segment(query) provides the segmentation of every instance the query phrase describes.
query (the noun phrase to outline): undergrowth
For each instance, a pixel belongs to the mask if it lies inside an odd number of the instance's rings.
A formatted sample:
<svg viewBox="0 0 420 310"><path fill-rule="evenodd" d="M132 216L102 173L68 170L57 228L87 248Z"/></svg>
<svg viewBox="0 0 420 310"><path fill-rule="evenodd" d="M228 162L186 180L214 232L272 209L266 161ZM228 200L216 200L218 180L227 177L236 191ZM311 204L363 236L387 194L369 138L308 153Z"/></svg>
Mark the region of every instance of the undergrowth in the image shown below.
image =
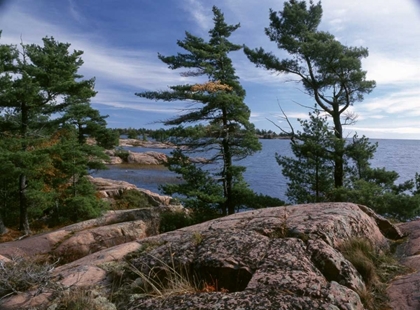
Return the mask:
<svg viewBox="0 0 420 310"><path fill-rule="evenodd" d="M48 288L53 288L56 286L54 281L52 279L52 272L58 262L50 263L32 258L33 259L17 258L15 257L9 262L0 261L0 300L8 296L35 289L39 293Z"/></svg>
<svg viewBox="0 0 420 310"><path fill-rule="evenodd" d="M145 208L152 207L146 195L138 190L132 189L127 189L126 190L122 190L119 194L114 197L114 201L111 205L111 209L116 210L123 210L139 208Z"/></svg>
<svg viewBox="0 0 420 310"><path fill-rule="evenodd" d="M399 264L390 251L383 251L377 248L366 238L351 238L340 246L341 252L348 261L350 261L359 273L364 281L366 286L366 290L358 292L363 304L367 309L372 310L389 309L388 303L389 301L386 290L387 284L396 276L407 272L408 268Z"/></svg>

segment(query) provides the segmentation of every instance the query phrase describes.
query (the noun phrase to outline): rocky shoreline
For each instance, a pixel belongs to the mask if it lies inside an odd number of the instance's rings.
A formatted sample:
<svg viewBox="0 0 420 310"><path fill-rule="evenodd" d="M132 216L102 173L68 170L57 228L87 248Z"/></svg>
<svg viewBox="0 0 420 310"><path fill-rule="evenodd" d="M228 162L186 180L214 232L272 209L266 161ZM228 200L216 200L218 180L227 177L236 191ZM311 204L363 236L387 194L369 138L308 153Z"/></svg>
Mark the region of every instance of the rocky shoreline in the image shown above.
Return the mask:
<svg viewBox="0 0 420 310"><path fill-rule="evenodd" d="M156 216L165 206L108 213L102 218L66 227L54 232L0 245L0 260L6 261L11 258L11 253L34 255L42 248L46 254L53 250L65 254L80 248L77 259L52 270L53 279L63 289L93 291L97 292L93 299L107 303L107 309L118 309L112 302L112 294L124 293L124 309L271 309L365 309L360 296L368 288L363 277L340 251L342 244L352 240L365 239L379 251L387 251L390 246L390 238L401 239L403 235L397 227L368 208L349 203L323 203L270 208L240 213L159 235L153 232L156 222ZM180 291L166 295L156 296L151 293L142 297L134 293L144 285L141 275L151 275L153 270L166 270L171 265L182 266L207 284L193 292ZM26 309L43 305L53 306L56 301L52 289L46 289L41 293L34 291L22 292L2 300L0 309ZM116 269L126 273L118 287L113 286ZM396 309L418 309L411 307L401 307ZM114 190L105 190L110 195Z"/></svg>

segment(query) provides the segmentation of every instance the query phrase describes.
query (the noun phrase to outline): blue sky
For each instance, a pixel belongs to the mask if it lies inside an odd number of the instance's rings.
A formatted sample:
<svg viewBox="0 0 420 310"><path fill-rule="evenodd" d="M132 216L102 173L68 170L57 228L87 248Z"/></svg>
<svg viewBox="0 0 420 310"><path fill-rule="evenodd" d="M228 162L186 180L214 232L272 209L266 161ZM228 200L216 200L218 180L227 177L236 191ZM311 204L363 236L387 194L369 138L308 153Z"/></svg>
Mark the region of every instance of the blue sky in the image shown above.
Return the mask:
<svg viewBox="0 0 420 310"><path fill-rule="evenodd" d="M285 55L264 35L264 27L268 26L268 12L270 8L278 11L283 8L283 1L275 0L159 0L12 0L0 2L0 27L3 31L0 43L18 44L22 38L24 43L41 43L44 36L52 36L58 41L72 43L71 49L84 50L82 73L87 78L96 77L97 96L91 100L94 107L108 116L108 127L158 128L163 126L156 121L170 118L186 106L182 103L168 103L151 101L137 97L133 93L148 90L164 90L167 86L187 82L194 84L194 80L181 77L178 72L169 70L157 57L157 52L169 56L181 51L176 44L176 40L185 38L185 30L204 39L212 25L211 6L216 5L223 11L227 22L231 24L242 23L231 39L234 43L243 44L253 48L261 46L281 57ZM356 103L352 109L358 116L357 124L346 128L348 135L356 131L371 138L420 139L420 2L416 0L322 0L324 12L321 28L330 32L342 43L351 46L363 46L369 49L370 56L363 61L363 68L368 71L368 79L375 79L378 87L360 103ZM298 117L307 117L308 110L297 104L312 106L313 100L302 92L300 85L290 76L273 74L255 66L240 51L231 54L238 75L247 93L246 102L252 111L251 120L257 128L278 130L267 119L287 128L281 121L279 103L294 124Z"/></svg>

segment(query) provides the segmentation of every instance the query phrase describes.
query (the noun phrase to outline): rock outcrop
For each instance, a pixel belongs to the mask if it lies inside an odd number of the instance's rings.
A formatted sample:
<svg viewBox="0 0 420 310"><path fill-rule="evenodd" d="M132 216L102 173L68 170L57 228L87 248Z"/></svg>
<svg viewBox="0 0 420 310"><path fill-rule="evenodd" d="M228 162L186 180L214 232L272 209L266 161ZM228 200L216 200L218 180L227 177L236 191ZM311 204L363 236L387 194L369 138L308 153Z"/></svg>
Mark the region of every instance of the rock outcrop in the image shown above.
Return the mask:
<svg viewBox="0 0 420 310"><path fill-rule="evenodd" d="M416 310L420 309L420 228L420 220L403 223L398 226L404 234L408 235L408 238L397 248L397 255L401 258L400 260L402 264L408 267L413 271L408 274L397 278L390 284L387 290L391 300L392 309L405 310Z"/></svg>
<svg viewBox="0 0 420 310"><path fill-rule="evenodd" d="M126 301L132 309L265 309L365 309L358 294L365 289L365 285L355 268L338 250L341 244L352 238L366 238L378 248L388 248L388 241L380 230L375 219L357 205L348 203L325 203L263 209L240 213L160 235L133 241L105 249L55 269L54 274L64 287L106 287L110 280L108 270L109 264L128 264L139 279L130 278L129 287L143 286L145 281L138 274L149 275L156 271L164 281L167 270L165 266L181 267L191 279L200 279L207 289L192 292L181 291L156 298L149 296L128 296ZM17 309L16 296L4 301L2 309ZM396 234L397 230L391 224L387 233ZM20 310L26 305L20 303Z"/></svg>
<svg viewBox="0 0 420 310"><path fill-rule="evenodd" d="M125 190L136 190L142 192L148 199L150 205L156 206L163 205L168 206L171 204L172 198L171 196L161 195L142 188L138 188L133 184L124 181L120 181L108 179L97 177L87 176L90 182L95 186L96 190L101 198L106 199L111 199L120 194Z"/></svg>
<svg viewBox="0 0 420 310"><path fill-rule="evenodd" d="M176 147L174 144L170 143L161 142L153 141L145 141L137 139L120 139L119 142L119 146L143 147L145 148L164 149L171 149Z"/></svg>
<svg viewBox="0 0 420 310"><path fill-rule="evenodd" d="M55 231L38 235L17 241L4 243L0 243L0 259L18 257L32 257L49 254L58 257L67 262L73 261L80 258L95 252L121 244L151 236L158 234L160 215L164 212L184 212L182 206L161 206L159 207L125 210L109 211L101 217L67 226L59 229Z"/></svg>
<svg viewBox="0 0 420 310"><path fill-rule="evenodd" d="M132 164L145 165L162 165L167 162L167 157L165 154L157 152L151 151L140 153L128 151L128 155L127 159L128 163Z"/></svg>

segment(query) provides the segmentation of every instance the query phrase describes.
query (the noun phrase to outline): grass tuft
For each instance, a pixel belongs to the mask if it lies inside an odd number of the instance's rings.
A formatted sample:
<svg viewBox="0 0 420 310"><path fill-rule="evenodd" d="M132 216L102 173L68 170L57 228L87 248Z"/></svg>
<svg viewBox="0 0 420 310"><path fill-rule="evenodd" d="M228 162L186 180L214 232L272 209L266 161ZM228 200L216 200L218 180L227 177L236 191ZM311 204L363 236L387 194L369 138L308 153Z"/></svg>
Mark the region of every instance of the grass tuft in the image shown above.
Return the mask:
<svg viewBox="0 0 420 310"><path fill-rule="evenodd" d="M399 264L390 252L384 252L377 248L366 238L353 238L348 240L340 246L341 252L346 259L352 263L355 268L360 274L366 285L366 290L358 293L366 309L372 310L387 309L389 308L388 304L389 300L386 291L387 283L396 276L407 272L407 268Z"/></svg>

